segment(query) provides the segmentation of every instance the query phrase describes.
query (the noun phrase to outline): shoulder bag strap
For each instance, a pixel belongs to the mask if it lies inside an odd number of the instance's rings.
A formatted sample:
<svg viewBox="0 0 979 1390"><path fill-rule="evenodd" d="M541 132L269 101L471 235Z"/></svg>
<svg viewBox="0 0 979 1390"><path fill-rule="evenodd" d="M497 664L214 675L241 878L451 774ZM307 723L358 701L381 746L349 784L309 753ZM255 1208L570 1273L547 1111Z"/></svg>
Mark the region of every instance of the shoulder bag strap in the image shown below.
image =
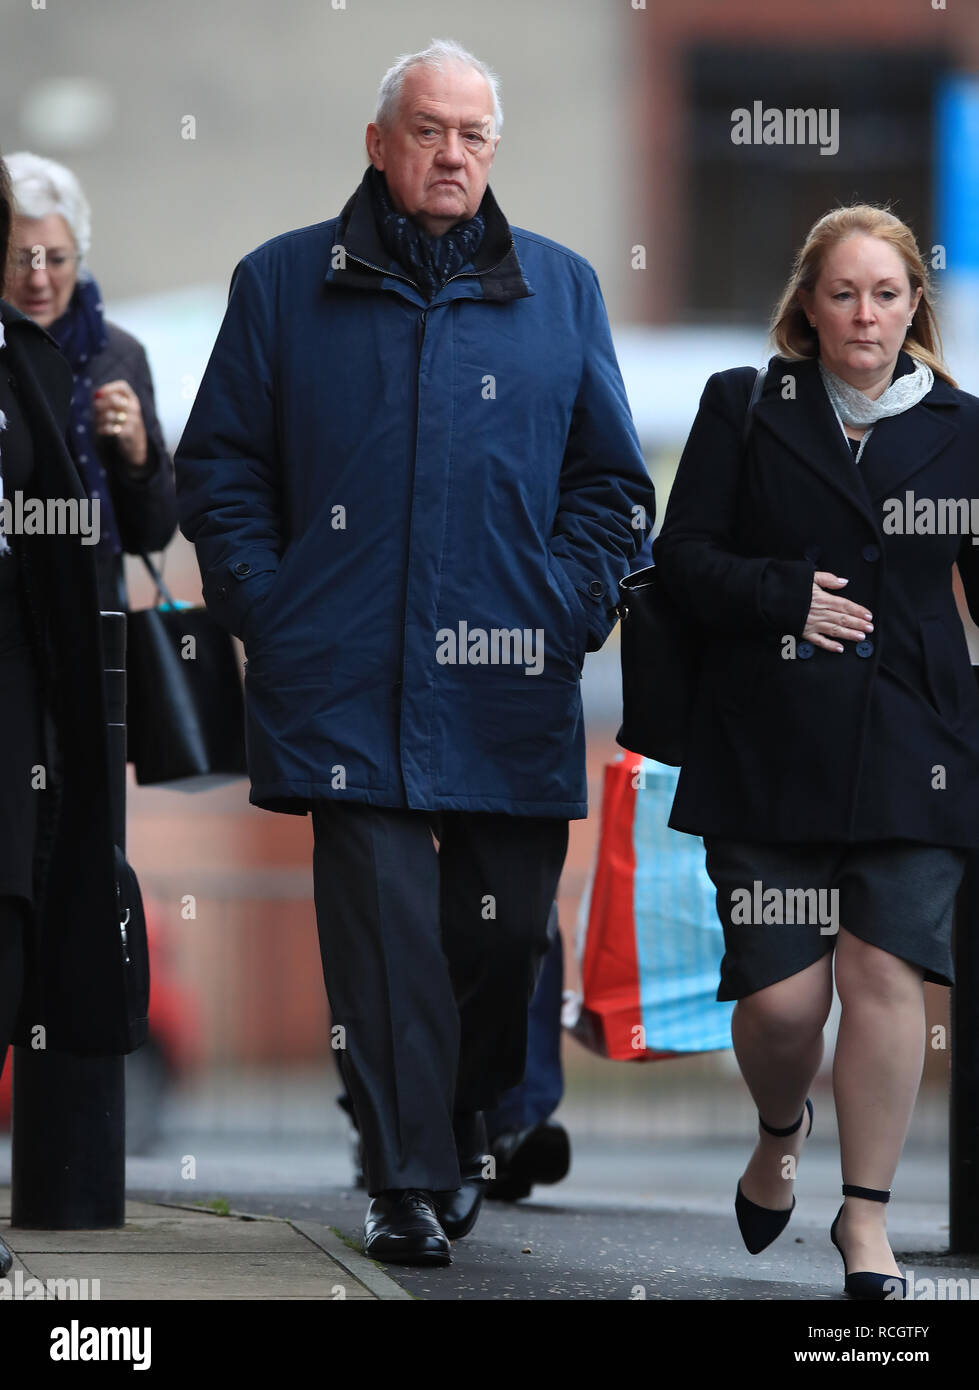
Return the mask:
<svg viewBox="0 0 979 1390"><path fill-rule="evenodd" d="M161 573L152 562L146 553L140 552L140 558L148 570L153 580L157 590L157 605L160 599L172 609L176 609L177 605L165 583Z"/></svg>
<svg viewBox="0 0 979 1390"><path fill-rule="evenodd" d="M767 367L763 366L757 372L748 403L742 435L742 451L746 447L750 432L754 408L761 394L767 372Z"/></svg>

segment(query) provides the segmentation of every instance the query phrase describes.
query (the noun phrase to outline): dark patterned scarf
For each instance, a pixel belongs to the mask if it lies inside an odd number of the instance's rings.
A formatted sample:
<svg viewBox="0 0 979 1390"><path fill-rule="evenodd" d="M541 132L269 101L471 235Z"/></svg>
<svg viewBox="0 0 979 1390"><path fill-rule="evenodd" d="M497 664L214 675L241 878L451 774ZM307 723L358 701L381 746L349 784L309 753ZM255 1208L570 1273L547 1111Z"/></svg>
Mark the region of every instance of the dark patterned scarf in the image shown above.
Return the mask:
<svg viewBox="0 0 979 1390"><path fill-rule="evenodd" d="M414 276L423 295L431 301L445 283L473 258L482 241L485 230L485 220L479 211L470 219L457 224L439 238L430 237L414 219L398 211L392 204L384 175L371 166L369 183L372 193L379 235L386 249L404 270Z"/></svg>
<svg viewBox="0 0 979 1390"><path fill-rule="evenodd" d="M106 472L99 454L92 402L91 362L106 346L107 338L100 292L95 279L79 278L67 309L48 329L70 364L73 376L68 435L70 451L86 492L90 498L99 500L99 545L110 546L115 555L122 549Z"/></svg>

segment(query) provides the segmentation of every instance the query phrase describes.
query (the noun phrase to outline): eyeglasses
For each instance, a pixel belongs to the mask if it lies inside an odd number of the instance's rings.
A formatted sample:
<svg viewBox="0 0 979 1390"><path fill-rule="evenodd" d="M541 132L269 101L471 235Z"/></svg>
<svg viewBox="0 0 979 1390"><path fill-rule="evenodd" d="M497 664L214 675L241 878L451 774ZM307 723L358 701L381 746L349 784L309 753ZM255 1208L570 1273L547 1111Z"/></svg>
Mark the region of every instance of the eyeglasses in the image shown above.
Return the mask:
<svg viewBox="0 0 979 1390"><path fill-rule="evenodd" d="M53 277L65 276L80 258L79 254L61 251L47 252L45 248L39 246L28 249L17 250L10 257L9 268L13 274L21 276L32 273L36 269L45 270Z"/></svg>

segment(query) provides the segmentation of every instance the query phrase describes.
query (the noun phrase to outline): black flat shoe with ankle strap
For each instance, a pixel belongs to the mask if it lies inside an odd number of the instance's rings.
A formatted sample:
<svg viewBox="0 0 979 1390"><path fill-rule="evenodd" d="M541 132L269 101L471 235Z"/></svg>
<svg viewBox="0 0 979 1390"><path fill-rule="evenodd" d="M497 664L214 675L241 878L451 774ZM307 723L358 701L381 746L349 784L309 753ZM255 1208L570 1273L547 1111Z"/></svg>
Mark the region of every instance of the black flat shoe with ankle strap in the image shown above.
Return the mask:
<svg viewBox="0 0 979 1390"><path fill-rule="evenodd" d="M794 1194L791 1208L783 1210L775 1210L758 1205L743 1195L739 1181L736 1194L735 1211L739 1228L746 1247L751 1254L759 1253L774 1241L788 1223L796 1203ZM806 1138L811 1134L814 1116L812 1102L808 1097L804 1109L797 1122L785 1128L775 1128L770 1126L759 1117L759 1124L767 1133L781 1137L786 1137L798 1131L807 1112L809 1116L809 1126Z"/></svg>
<svg viewBox="0 0 979 1390"><path fill-rule="evenodd" d="M836 1237L837 1227L845 1206L841 1207L830 1229L830 1240L843 1259L845 1276L844 1289L846 1294L855 1300L868 1301L903 1300L907 1293L906 1279L902 1276L888 1275L867 1271L847 1272L846 1256ZM844 1183L841 1188L844 1197L851 1196L884 1203L890 1200L890 1191L871 1189Z"/></svg>

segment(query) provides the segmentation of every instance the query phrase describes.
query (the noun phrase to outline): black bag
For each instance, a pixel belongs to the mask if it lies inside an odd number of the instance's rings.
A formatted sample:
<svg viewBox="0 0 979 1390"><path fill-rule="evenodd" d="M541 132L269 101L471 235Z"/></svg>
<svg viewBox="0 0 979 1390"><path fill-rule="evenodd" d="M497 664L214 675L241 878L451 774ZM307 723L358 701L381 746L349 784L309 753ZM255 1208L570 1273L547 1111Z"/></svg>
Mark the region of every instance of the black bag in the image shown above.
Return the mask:
<svg viewBox="0 0 979 1390"><path fill-rule="evenodd" d="M140 785L165 785L178 790L197 791L247 776L243 686L233 637L202 607L177 607L154 564L143 554L143 560L155 581L161 602L157 607L130 612L127 633L127 755Z"/></svg>
<svg viewBox="0 0 979 1390"><path fill-rule="evenodd" d="M698 666L695 643L689 630L689 621L680 614L661 586L654 565L623 577L619 585L622 596L618 608L621 621L620 652L621 657L623 718L615 740L626 749L671 766L680 766L683 760L687 720L695 691Z"/></svg>
<svg viewBox="0 0 979 1390"><path fill-rule="evenodd" d="M699 669L699 636L689 617L681 612L665 592L653 565L625 576L619 583L621 595L618 611L621 620L620 647L622 678L623 720L615 740L626 749L671 766L682 766L689 720L695 700ZM741 444L743 452L748 440L753 409L760 395L767 369L758 370L747 407Z"/></svg>
<svg viewBox="0 0 979 1390"><path fill-rule="evenodd" d="M120 935L120 948L123 955L127 1013L128 1053L134 1051L147 1040L150 987L150 967L144 910L138 881L122 850L114 845L116 885Z"/></svg>

